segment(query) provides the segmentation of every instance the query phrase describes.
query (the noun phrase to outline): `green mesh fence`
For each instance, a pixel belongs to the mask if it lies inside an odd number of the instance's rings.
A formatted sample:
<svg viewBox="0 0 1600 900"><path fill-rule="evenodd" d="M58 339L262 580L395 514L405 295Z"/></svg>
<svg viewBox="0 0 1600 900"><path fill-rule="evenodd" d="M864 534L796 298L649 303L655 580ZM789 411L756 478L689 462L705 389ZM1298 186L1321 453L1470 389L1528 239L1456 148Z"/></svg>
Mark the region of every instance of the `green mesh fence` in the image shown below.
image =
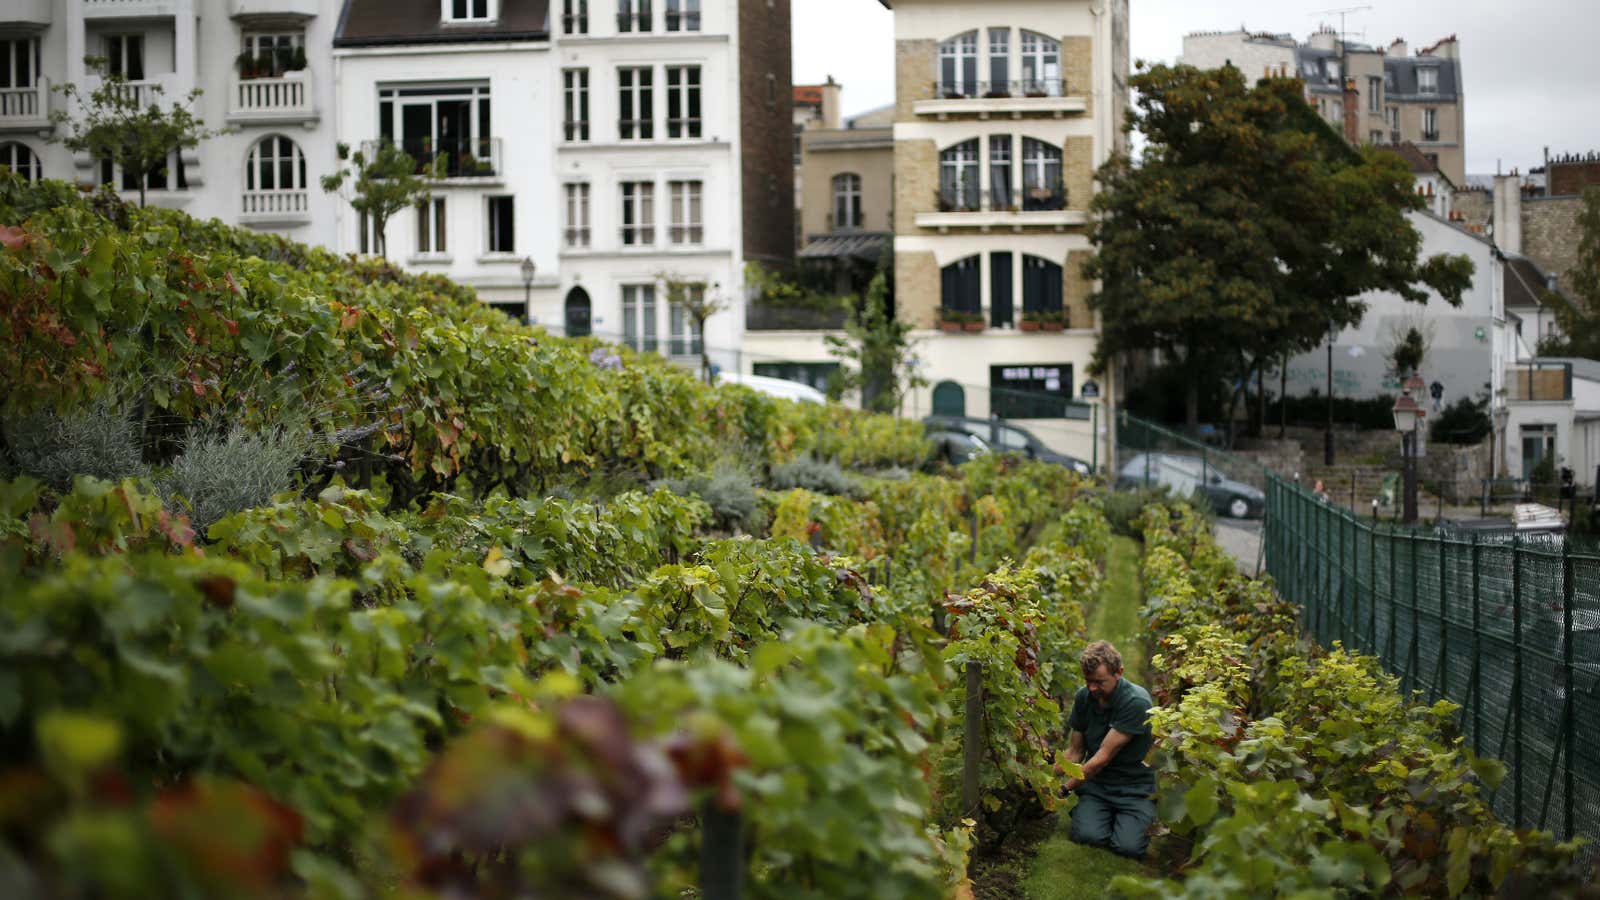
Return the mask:
<svg viewBox="0 0 1600 900"><path fill-rule="evenodd" d="M1562 837L1600 838L1600 554L1558 535L1464 534L1386 526L1317 500L1311 493L1277 476L1267 476L1266 566L1282 595L1303 606L1305 625L1325 647L1338 640L1350 649L1377 656L1404 685L1431 700L1448 699L1462 706L1458 719L1466 742L1476 753L1504 760L1510 773L1492 798L1498 816L1517 827L1550 830Z"/></svg>

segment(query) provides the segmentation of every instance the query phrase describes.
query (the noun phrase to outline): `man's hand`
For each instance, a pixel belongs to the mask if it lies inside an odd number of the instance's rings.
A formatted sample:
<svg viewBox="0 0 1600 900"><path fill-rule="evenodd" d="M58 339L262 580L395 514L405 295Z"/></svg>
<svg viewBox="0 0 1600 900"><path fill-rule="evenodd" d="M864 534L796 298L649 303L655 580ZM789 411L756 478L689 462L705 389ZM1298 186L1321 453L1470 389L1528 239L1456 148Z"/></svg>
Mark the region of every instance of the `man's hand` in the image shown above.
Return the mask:
<svg viewBox="0 0 1600 900"><path fill-rule="evenodd" d="M1084 784L1084 779L1080 778L1069 778L1065 783L1063 787L1064 793L1070 793L1076 790Z"/></svg>

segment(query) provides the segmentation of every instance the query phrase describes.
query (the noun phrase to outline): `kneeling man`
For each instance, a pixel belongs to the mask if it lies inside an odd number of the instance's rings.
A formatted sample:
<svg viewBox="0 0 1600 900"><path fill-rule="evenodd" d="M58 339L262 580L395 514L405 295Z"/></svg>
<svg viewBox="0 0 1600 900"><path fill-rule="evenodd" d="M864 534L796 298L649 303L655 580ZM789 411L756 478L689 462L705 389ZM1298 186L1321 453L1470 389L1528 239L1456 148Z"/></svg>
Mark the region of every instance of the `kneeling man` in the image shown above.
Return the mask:
<svg viewBox="0 0 1600 900"><path fill-rule="evenodd" d="M1108 642L1098 641L1088 645L1079 658L1087 685L1077 692L1069 719L1070 738L1067 759L1082 763L1084 779L1068 779L1066 790L1078 792L1079 801L1071 814L1070 838L1078 843L1103 847L1123 856L1140 860L1148 847L1147 829L1155 818L1155 773L1143 762L1153 742L1147 718L1152 702L1148 691L1124 678L1121 654Z"/></svg>

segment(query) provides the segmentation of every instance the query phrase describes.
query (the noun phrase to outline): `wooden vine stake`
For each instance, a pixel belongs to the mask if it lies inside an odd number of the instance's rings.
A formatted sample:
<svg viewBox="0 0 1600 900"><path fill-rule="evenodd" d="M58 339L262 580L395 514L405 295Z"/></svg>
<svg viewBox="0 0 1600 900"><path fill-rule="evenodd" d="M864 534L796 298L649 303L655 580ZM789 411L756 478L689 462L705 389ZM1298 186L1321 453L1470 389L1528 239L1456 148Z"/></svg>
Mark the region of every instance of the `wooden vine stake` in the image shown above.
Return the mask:
<svg viewBox="0 0 1600 900"><path fill-rule="evenodd" d="M984 743L982 688L982 663L969 660L965 665L965 729L963 747L962 806L967 815L981 820L982 812L980 801L980 768Z"/></svg>
<svg viewBox="0 0 1600 900"><path fill-rule="evenodd" d="M702 817L703 842L700 864L700 885L702 900L739 900L742 896L744 848L741 813L721 810L713 799L706 802Z"/></svg>

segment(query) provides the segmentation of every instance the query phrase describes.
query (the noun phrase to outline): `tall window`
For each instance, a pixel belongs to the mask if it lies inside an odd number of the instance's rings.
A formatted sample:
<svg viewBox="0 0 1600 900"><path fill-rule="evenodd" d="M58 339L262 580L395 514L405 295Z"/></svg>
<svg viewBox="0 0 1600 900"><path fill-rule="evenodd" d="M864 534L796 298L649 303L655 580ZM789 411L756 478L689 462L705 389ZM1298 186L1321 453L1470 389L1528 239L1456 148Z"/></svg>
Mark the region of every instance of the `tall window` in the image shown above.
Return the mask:
<svg viewBox="0 0 1600 900"><path fill-rule="evenodd" d="M862 185L860 176L852 173L837 174L832 180L833 200L833 224L835 229L860 229L863 224L862 199Z"/></svg>
<svg viewBox="0 0 1600 900"><path fill-rule="evenodd" d="M639 285L628 285L623 287L623 308L624 344L637 351L654 352L658 349L657 312L654 284Z"/></svg>
<svg viewBox="0 0 1600 900"><path fill-rule="evenodd" d="M667 0L665 19L665 27L668 32L679 31L697 32L701 30L701 5L700 0Z"/></svg>
<svg viewBox="0 0 1600 900"><path fill-rule="evenodd" d="M515 253L515 211L514 196L492 196L486 198L488 231L486 245L487 253Z"/></svg>
<svg viewBox="0 0 1600 900"><path fill-rule="evenodd" d="M37 39L33 38L0 39L0 89L33 87L37 84L40 67ZM0 99L0 115L32 114L22 110L13 111L9 99Z"/></svg>
<svg viewBox="0 0 1600 900"><path fill-rule="evenodd" d="M180 151L173 151L162 164L156 167L146 175L146 189L151 190L186 190L188 185ZM119 185L122 191L135 191L139 189L139 179L137 173L122 169L108 157L99 159L100 184L107 186Z"/></svg>
<svg viewBox="0 0 1600 900"><path fill-rule="evenodd" d="M940 80L939 93L945 97L969 97L975 95L978 69L978 31L971 31L942 42L939 49Z"/></svg>
<svg viewBox="0 0 1600 900"><path fill-rule="evenodd" d="M980 207L981 199L979 165L979 143L976 138L946 149L941 154L940 210L948 212L977 211Z"/></svg>
<svg viewBox="0 0 1600 900"><path fill-rule="evenodd" d="M1438 117L1436 108L1424 108L1423 113L1423 131L1422 140L1427 141L1438 141L1440 137L1438 127Z"/></svg>
<svg viewBox="0 0 1600 900"><path fill-rule="evenodd" d="M260 191L271 192L304 191L307 185L306 164L302 151L291 139L281 136L269 136L255 144L249 155L246 171L246 190L251 192Z"/></svg>
<svg viewBox="0 0 1600 900"><path fill-rule="evenodd" d="M494 169L494 144L491 136L491 91L488 83L379 86L379 137L396 143L419 164L419 169L442 157L445 177L462 177L492 174Z"/></svg>
<svg viewBox="0 0 1600 900"><path fill-rule="evenodd" d="M667 88L668 138L699 138L702 134L701 69L698 65L666 68Z"/></svg>
<svg viewBox="0 0 1600 900"><path fill-rule="evenodd" d="M676 356L697 355L701 353L703 336L695 320L683 306L673 305L670 311L670 354ZM703 301L706 289L704 284L692 284L686 286L686 299L689 303L696 304Z"/></svg>
<svg viewBox="0 0 1600 900"><path fill-rule="evenodd" d="M1023 255L1023 312L1060 312L1063 308L1063 267L1051 261L1030 255Z"/></svg>
<svg viewBox="0 0 1600 900"><path fill-rule="evenodd" d="M564 83L564 135L566 141L586 141L590 139L589 73L588 69L568 69L563 71Z"/></svg>
<svg viewBox="0 0 1600 900"><path fill-rule="evenodd" d="M1374 77L1368 77L1368 111L1375 114L1383 112L1383 90L1384 82L1382 78Z"/></svg>
<svg viewBox="0 0 1600 900"><path fill-rule="evenodd" d="M1023 179L1024 209L1029 211L1058 210L1065 208L1065 192L1062 177L1062 153L1060 149L1047 143L1030 138L1023 138Z"/></svg>
<svg viewBox="0 0 1600 900"><path fill-rule="evenodd" d="M653 30L651 0L619 0L618 31L624 33L635 32L649 32Z"/></svg>
<svg viewBox="0 0 1600 900"><path fill-rule="evenodd" d="M1016 205L1012 196L1013 148L1013 138L1009 135L995 135L990 137L990 186L992 207L997 210L1010 210Z"/></svg>
<svg viewBox="0 0 1600 900"><path fill-rule="evenodd" d="M650 182L621 182L622 213L621 240L624 246L645 246L655 243L654 214L654 184Z"/></svg>
<svg viewBox="0 0 1600 900"><path fill-rule="evenodd" d="M648 140L653 138L653 69L649 67L624 67L618 69L619 97L619 137L623 140Z"/></svg>
<svg viewBox="0 0 1600 900"><path fill-rule="evenodd" d="M670 226L669 231L669 243L676 245L697 245L703 243L704 237L702 201L703 185L701 181L670 181L669 186Z"/></svg>
<svg viewBox="0 0 1600 900"><path fill-rule="evenodd" d="M1021 34L1021 75L1024 93L1030 96L1060 96L1063 92L1061 77L1061 59L1059 42L1047 36L1024 30Z"/></svg>
<svg viewBox="0 0 1600 900"><path fill-rule="evenodd" d="M569 248L588 248L591 244L590 205L590 185L586 183L570 183L565 185L566 216L565 239L565 246Z"/></svg>
<svg viewBox="0 0 1600 900"><path fill-rule="evenodd" d="M563 11L563 30L566 35L583 35L588 33L588 0L564 0Z"/></svg>
<svg viewBox="0 0 1600 900"><path fill-rule="evenodd" d="M1397 106L1390 106L1387 110L1387 118L1390 129L1396 131L1400 130L1400 108Z"/></svg>
<svg viewBox="0 0 1600 900"><path fill-rule="evenodd" d="M105 35L103 46L107 73L114 76L119 76L129 81L137 81L145 79L144 54L144 36L140 34Z"/></svg>
<svg viewBox="0 0 1600 900"><path fill-rule="evenodd" d="M497 0L442 0L443 19L447 22L488 22L494 19L498 4Z"/></svg>
<svg viewBox="0 0 1600 900"><path fill-rule="evenodd" d="M25 181L36 181L43 175L39 159L28 146L19 143L11 142L0 144L0 168L7 169Z"/></svg>
<svg viewBox="0 0 1600 900"><path fill-rule="evenodd" d="M446 231L446 205L444 197L428 197L417 204L417 254L442 254L447 252Z"/></svg>
<svg viewBox="0 0 1600 900"><path fill-rule="evenodd" d="M1418 89L1420 94L1435 94L1439 92L1438 80L1439 70L1433 67L1421 67L1417 69L1418 79Z"/></svg>
<svg viewBox="0 0 1600 900"><path fill-rule="evenodd" d="M988 93L992 95L1009 95L1010 86L1009 81L1010 37L1011 33L1009 28L988 28L989 64L989 84Z"/></svg>
<svg viewBox="0 0 1600 900"><path fill-rule="evenodd" d="M257 77L280 77L283 73L298 68L296 56L301 55L299 62L304 63L303 51L297 54L304 42L303 32L248 32L243 35L243 50L251 59L251 69Z"/></svg>
<svg viewBox="0 0 1600 900"><path fill-rule="evenodd" d="M974 314L981 313L981 257L975 255L943 267L941 271L941 306L942 310Z"/></svg>

